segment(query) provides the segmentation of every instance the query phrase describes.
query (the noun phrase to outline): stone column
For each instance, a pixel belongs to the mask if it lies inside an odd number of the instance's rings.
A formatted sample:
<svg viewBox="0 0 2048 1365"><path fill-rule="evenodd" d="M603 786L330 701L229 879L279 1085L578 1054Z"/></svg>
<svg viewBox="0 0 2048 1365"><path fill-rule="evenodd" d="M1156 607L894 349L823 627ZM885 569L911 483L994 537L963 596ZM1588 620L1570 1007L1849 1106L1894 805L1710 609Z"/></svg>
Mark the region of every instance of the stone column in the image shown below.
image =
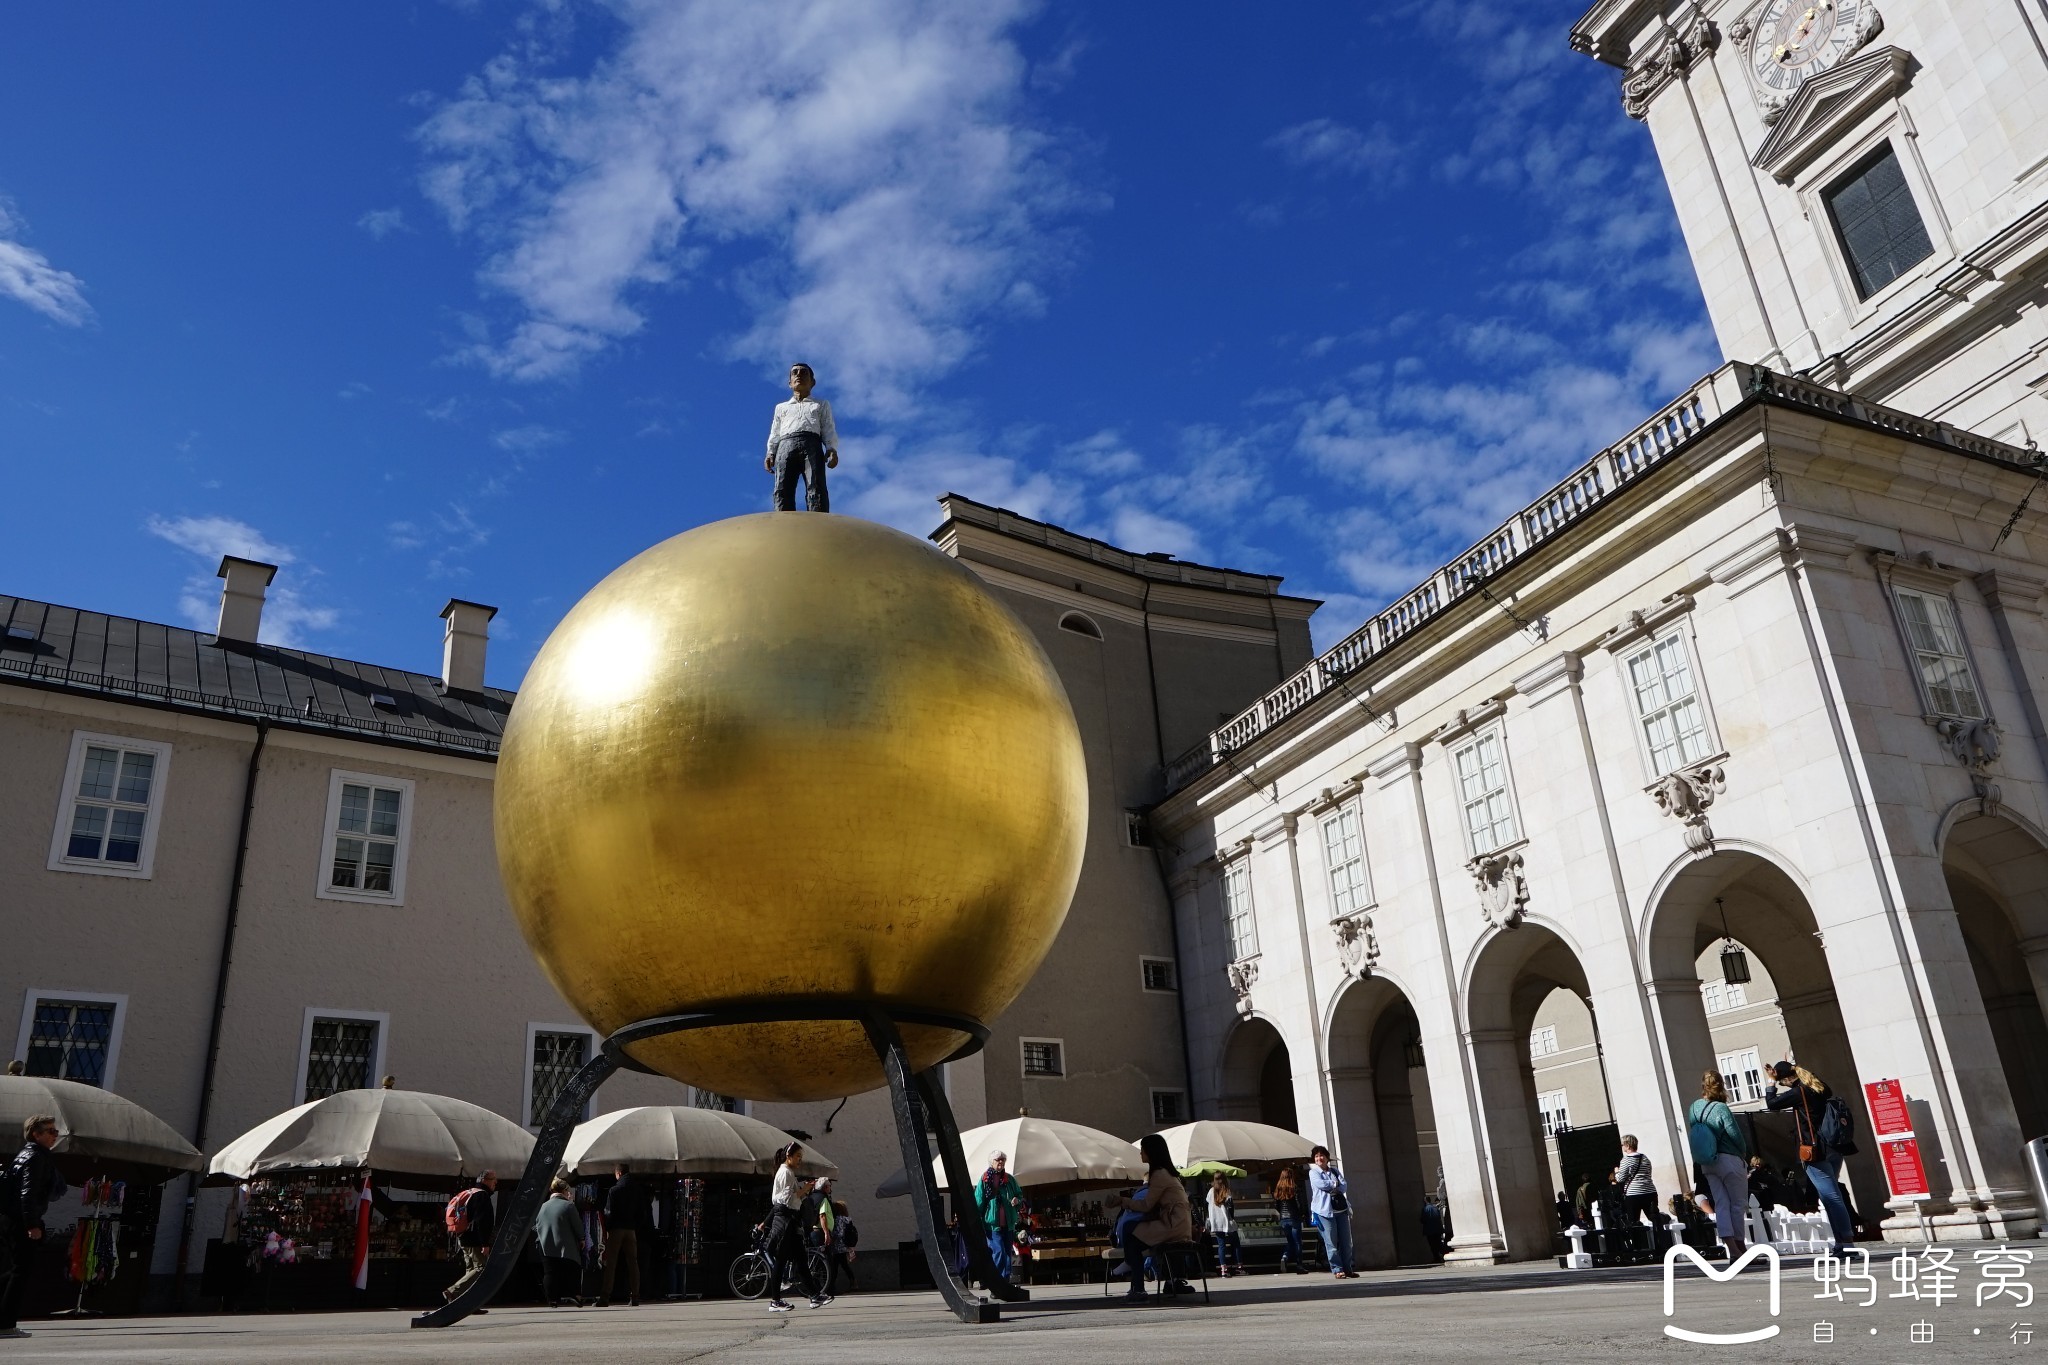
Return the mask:
<svg viewBox="0 0 2048 1365"><path fill-rule="evenodd" d="M1355 1264L1367 1268L1389 1268L1398 1262L1393 1234L1374 1069L1368 1065L1329 1070L1329 1088L1343 1145L1342 1171L1347 1181L1351 1206Z"/></svg>
<svg viewBox="0 0 2048 1365"><path fill-rule="evenodd" d="M1477 1078L1484 1128L1483 1138L1499 1206L1504 1249L1509 1259L1530 1259L1549 1255L1554 1250L1554 1211L1548 1189L1548 1166L1542 1149L1532 1141L1532 1102L1528 1091L1527 1038L1510 1028L1467 1031L1465 1037Z"/></svg>

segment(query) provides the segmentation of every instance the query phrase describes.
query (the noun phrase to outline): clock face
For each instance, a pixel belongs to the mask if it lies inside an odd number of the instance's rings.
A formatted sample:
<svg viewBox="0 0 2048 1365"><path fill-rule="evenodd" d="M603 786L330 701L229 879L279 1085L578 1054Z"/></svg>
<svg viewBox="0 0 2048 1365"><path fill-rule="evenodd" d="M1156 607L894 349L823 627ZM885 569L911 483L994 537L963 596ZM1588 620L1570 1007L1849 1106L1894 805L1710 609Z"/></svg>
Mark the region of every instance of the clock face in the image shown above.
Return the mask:
<svg viewBox="0 0 2048 1365"><path fill-rule="evenodd" d="M1866 26L1867 0L1768 0L1756 17L1750 52L1750 72L1761 86L1781 97L1790 97L1807 78L1831 67L1855 49Z"/></svg>

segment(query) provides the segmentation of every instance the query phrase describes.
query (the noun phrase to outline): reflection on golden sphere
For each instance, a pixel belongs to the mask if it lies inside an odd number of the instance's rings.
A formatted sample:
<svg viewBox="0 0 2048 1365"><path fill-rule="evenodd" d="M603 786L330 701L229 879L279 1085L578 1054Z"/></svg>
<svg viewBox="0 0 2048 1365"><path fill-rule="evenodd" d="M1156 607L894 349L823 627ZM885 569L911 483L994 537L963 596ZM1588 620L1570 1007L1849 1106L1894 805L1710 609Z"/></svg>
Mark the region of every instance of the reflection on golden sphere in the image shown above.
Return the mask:
<svg viewBox="0 0 2048 1365"><path fill-rule="evenodd" d="M502 878L524 934L551 981L592 1026L606 1033L641 1019L723 1004L828 997L870 1000L990 1021L1014 999L1046 955L1065 917L1081 866L1087 797L1080 737L1064 691L1036 640L967 568L911 536L841 515L788 512L740 517L695 529L652 548L609 575L566 616L540 651L509 718L496 783L495 826ZM858 1023L819 1021L724 1026L653 1037L628 1049L641 1064L703 1089L758 1100L820 1100L874 1089L885 1077ZM913 1067L936 1063L967 1039L939 1026L903 1028Z"/></svg>

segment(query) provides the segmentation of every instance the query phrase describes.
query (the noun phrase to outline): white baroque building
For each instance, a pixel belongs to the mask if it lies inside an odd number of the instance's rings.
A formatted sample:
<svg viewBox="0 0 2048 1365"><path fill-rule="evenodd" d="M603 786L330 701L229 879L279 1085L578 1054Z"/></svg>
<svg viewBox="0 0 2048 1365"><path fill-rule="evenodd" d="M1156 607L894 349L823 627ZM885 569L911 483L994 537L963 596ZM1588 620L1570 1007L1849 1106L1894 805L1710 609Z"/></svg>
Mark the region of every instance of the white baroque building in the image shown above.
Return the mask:
<svg viewBox="0 0 2048 1365"><path fill-rule="evenodd" d="M1862 1113L1863 1153L1848 1170L1858 1210L1917 1238L1910 1204L1888 1200L1860 1084L1901 1081L1934 1191L1926 1208L1940 1239L2025 1237L2039 1224L2022 1143L2048 1132L2048 520L2033 443L2048 375L2048 13L2031 0L1705 4L1604 0L1573 31L1573 46L1622 68L1623 105L1652 132L1728 363L1171 764L1150 824L1168 857L1196 1113L1287 1119L1331 1144L1350 1173L1362 1262L1416 1261L1424 1192L1448 1195L1459 1261L1533 1257L1551 1252L1553 1180L1535 1022L1561 992L1591 1022L1593 1109L1640 1136L1666 1196L1689 1181L1683 1110L1731 1053L1708 1012L1724 937L1765 968L1759 1035L1819 1073Z"/></svg>

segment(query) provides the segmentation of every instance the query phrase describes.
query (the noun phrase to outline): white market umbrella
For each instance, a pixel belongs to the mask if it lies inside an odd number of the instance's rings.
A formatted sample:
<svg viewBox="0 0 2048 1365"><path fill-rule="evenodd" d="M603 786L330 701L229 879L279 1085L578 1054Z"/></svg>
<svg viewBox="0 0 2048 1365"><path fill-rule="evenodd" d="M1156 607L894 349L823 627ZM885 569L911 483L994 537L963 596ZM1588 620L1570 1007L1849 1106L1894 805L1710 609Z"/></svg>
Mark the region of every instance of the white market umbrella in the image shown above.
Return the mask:
<svg viewBox="0 0 2048 1365"><path fill-rule="evenodd" d="M1147 1166L1134 1144L1105 1132L1074 1123L1024 1116L972 1129L961 1135L970 1178L977 1179L988 1168L990 1155L998 1150L1007 1154L1007 1169L1023 1188L1049 1192L1145 1183ZM877 1197L895 1197L908 1193L908 1178L900 1170L877 1189ZM935 1160L932 1167L940 1190L949 1188L942 1162Z"/></svg>
<svg viewBox="0 0 2048 1365"><path fill-rule="evenodd" d="M473 1179L489 1168L512 1182L523 1172L536 1138L503 1116L465 1101L432 1093L390 1089L359 1089L339 1092L272 1117L222 1148L209 1163L207 1184L233 1183L258 1177L366 1169L383 1176L424 1178L443 1184Z"/></svg>
<svg viewBox="0 0 2048 1365"><path fill-rule="evenodd" d="M55 1078L0 1075L0 1132L10 1143L31 1115L54 1115L61 1135L52 1150L68 1180L99 1174L118 1174L123 1170L147 1171L165 1179L175 1172L203 1170L204 1156L178 1133L143 1107L99 1087Z"/></svg>
<svg viewBox="0 0 2048 1365"><path fill-rule="evenodd" d="M1171 1157L1177 1167L1190 1167L1207 1160L1241 1166L1247 1163L1305 1161L1315 1143L1305 1136L1271 1125L1241 1120L1202 1120L1162 1130Z"/></svg>
<svg viewBox="0 0 2048 1365"><path fill-rule="evenodd" d="M778 1164L776 1152L797 1139L770 1124L736 1113L685 1106L646 1106L606 1112L574 1129L564 1155L564 1167L573 1174L605 1174L619 1161L628 1164L634 1172L681 1175L772 1175ZM797 1174L806 1179L838 1176L839 1167L805 1141Z"/></svg>

